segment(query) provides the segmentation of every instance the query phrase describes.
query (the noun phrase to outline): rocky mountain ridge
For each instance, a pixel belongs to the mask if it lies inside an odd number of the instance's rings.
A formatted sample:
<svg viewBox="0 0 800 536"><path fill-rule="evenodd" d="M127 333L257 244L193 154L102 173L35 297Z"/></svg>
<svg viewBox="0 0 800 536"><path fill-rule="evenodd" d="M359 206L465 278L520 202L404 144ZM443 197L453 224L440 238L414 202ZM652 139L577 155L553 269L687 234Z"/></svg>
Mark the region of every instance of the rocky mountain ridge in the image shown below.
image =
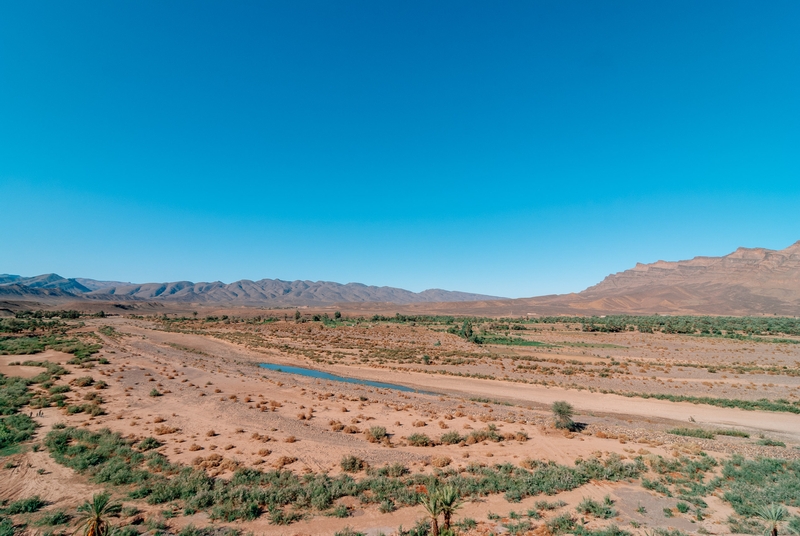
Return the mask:
<svg viewBox="0 0 800 536"><path fill-rule="evenodd" d="M437 289L430 289L417 293L399 288L370 286L358 283L343 284L321 281L285 281L274 279L263 279L258 281L242 280L228 284L220 282L207 282L195 283L187 281L139 284L67 278L54 274L47 274L31 277L2 274L0 278L0 296L17 299L83 299L107 301L156 301L190 303L221 303L243 305L318 305L331 303L368 302L386 302L402 304L422 302L451 302L496 299L485 295Z"/></svg>

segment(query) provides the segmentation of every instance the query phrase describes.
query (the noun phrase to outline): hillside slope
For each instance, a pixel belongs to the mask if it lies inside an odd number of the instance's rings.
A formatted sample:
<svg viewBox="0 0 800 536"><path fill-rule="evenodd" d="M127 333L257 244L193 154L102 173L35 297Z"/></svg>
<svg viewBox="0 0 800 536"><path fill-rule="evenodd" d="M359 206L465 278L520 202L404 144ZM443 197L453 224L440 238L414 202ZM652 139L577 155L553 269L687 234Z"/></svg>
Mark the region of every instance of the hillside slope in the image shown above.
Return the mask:
<svg viewBox="0 0 800 536"><path fill-rule="evenodd" d="M263 279L258 281L242 280L227 284L221 282L195 283L189 281L137 284L99 281L88 279L68 279L55 274L27 277L4 274L0 276L0 296L15 299L32 299L50 301L62 299L85 299L98 301L154 301L161 302L274 306L295 306L346 303L386 302L400 304L423 302L450 302L484 300L494 298L484 295L436 289L431 289L418 293L398 288L369 286L358 283L341 284L332 282L290 281Z"/></svg>

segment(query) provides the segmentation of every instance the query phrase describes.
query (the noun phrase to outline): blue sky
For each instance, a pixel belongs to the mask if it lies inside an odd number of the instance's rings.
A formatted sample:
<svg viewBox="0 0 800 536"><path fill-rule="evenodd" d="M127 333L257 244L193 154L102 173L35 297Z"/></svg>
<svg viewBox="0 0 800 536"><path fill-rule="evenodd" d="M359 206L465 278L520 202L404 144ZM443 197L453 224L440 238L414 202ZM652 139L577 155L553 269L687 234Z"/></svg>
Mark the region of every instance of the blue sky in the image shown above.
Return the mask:
<svg viewBox="0 0 800 536"><path fill-rule="evenodd" d="M739 246L785 248L800 237L800 2L701 2L345 2L38 2L0 3L0 272L30 275L54 271L66 276L143 282L172 280L309 279L397 286L417 291L434 287L516 297L578 291L636 263L725 254Z"/></svg>

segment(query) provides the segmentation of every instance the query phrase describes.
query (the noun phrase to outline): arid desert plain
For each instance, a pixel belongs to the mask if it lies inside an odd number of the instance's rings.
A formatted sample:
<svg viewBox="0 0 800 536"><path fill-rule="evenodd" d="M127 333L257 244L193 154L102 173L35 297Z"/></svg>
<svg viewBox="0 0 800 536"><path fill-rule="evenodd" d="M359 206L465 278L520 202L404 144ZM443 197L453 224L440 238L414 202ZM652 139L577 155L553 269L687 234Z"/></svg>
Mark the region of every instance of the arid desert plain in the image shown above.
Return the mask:
<svg viewBox="0 0 800 536"><path fill-rule="evenodd" d="M473 318L389 315L359 316L327 310L259 310L242 308L223 314L118 315L25 314L3 322L26 331L5 339L28 349L0 356L4 407L35 422L17 424L18 442L4 438L0 494L8 525L29 533L67 533L76 507L94 494L108 492L125 507L113 523L124 533L227 534L426 534L432 527L423 499L443 486L458 490L449 530L459 534L699 534L759 533L766 527L758 509L778 501L798 515L800 460L800 338L785 334L677 333L578 318ZM367 383L351 383L294 373L280 366L309 369ZM552 409L555 402L566 402L575 412L559 423Z"/></svg>

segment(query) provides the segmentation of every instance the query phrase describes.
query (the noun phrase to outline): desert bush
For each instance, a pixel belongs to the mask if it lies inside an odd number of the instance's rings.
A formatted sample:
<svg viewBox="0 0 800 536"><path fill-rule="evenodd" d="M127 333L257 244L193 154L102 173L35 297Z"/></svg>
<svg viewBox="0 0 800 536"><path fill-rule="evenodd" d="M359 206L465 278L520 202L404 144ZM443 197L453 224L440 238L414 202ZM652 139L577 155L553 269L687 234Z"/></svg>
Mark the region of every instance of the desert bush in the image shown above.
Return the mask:
<svg viewBox="0 0 800 536"><path fill-rule="evenodd" d="M25 513L32 513L36 512L45 506L46 502L37 495L24 499L22 499L12 502L0 512L4 514L9 515L13 515Z"/></svg>
<svg viewBox="0 0 800 536"><path fill-rule="evenodd" d="M784 442L770 439L766 438L764 438L757 441L757 445L764 446L786 447L786 444Z"/></svg>
<svg viewBox="0 0 800 536"><path fill-rule="evenodd" d="M534 506L539 511L551 511L566 506L567 503L563 501L556 501L551 503L545 500L541 500L536 502Z"/></svg>
<svg viewBox="0 0 800 536"><path fill-rule="evenodd" d="M750 434L739 430L731 429L726 429L722 430L715 430L714 433L718 435L735 437L748 438L750 437Z"/></svg>
<svg viewBox="0 0 800 536"><path fill-rule="evenodd" d="M583 498L576 508L576 512L586 515L591 515L603 519L608 519L617 515L617 513L611 506L613 503L607 495L604 504L602 504L589 498Z"/></svg>
<svg viewBox="0 0 800 536"><path fill-rule="evenodd" d="M271 507L268 511L271 524L280 525L288 525L302 518L302 515L296 512L286 511L277 507Z"/></svg>
<svg viewBox="0 0 800 536"><path fill-rule="evenodd" d="M707 430L692 428L676 428L668 431L670 434L705 439L714 439L715 433Z"/></svg>
<svg viewBox="0 0 800 536"><path fill-rule="evenodd" d="M342 505L338 505L332 509L329 515L332 517L343 518L350 517L351 512L346 506Z"/></svg>
<svg viewBox="0 0 800 536"><path fill-rule="evenodd" d="M358 472L362 470L366 467L366 462L358 457L350 455L352 456L344 456L340 462L341 469L346 472L353 473Z"/></svg>
<svg viewBox="0 0 800 536"><path fill-rule="evenodd" d="M11 518L0 516L0 536L15 536L17 532L13 522Z"/></svg>
<svg viewBox="0 0 800 536"><path fill-rule="evenodd" d="M125 486L131 498L144 500L150 504L182 503L186 515L203 510L216 520L248 519L260 515L262 506L272 522L288 523L297 520L307 509L327 510L339 497L358 497L364 504L407 506L417 505L420 485L433 489L439 484L451 486L463 497L503 493L515 500L541 494L552 494L576 488L592 480L620 480L637 477L644 468L642 463L625 463L618 458L584 461L571 468L550 462L539 462L531 472L506 463L487 468L473 463L465 472L451 470L441 471L438 475L410 474L405 466L397 464L370 470L357 482L348 473L332 477L325 474L298 475L282 468L288 460L282 459L273 470L263 471L253 468L236 467L232 462L214 453L205 459L199 458L189 467L173 464L156 452L143 453L134 448L137 443L106 430L94 432L84 429L67 428L50 431L44 442L55 461L86 475L94 482ZM217 472L225 468L233 470L232 476L225 478L207 475L203 468Z"/></svg>
<svg viewBox="0 0 800 536"><path fill-rule="evenodd" d="M366 430L365 430L364 434L367 440L372 443L380 442L382 440L387 437L387 432L385 428L381 426L373 426Z"/></svg>
<svg viewBox="0 0 800 536"><path fill-rule="evenodd" d="M490 425L486 428L473 431L466 437L465 442L469 445L486 441L498 442L504 438L497 433L497 429L495 425Z"/></svg>
<svg viewBox="0 0 800 536"><path fill-rule="evenodd" d="M86 387L91 385L94 383L94 379L90 376L80 377L72 380L71 384L78 387Z"/></svg>
<svg viewBox="0 0 800 536"><path fill-rule="evenodd" d="M51 526L62 525L70 522L73 517L63 511L60 510L53 512L46 513L35 523L40 526Z"/></svg>
<svg viewBox="0 0 800 536"><path fill-rule="evenodd" d="M390 513L396 510L396 506L394 502L390 499L385 499L380 503L379 510L382 513Z"/></svg>
<svg viewBox="0 0 800 536"><path fill-rule="evenodd" d="M298 459L295 457L286 456L282 456L274 462L274 466L279 469L281 469L286 466L295 463Z"/></svg>
<svg viewBox="0 0 800 536"><path fill-rule="evenodd" d="M455 431L451 431L446 433L441 436L439 442L445 445L450 445L457 444L464 440L464 439L459 433Z"/></svg>
<svg viewBox="0 0 800 536"><path fill-rule="evenodd" d="M402 477L410 472L408 468L404 465L400 463L396 463L390 465L384 466L375 470L374 472L376 476L396 478Z"/></svg>
<svg viewBox="0 0 800 536"><path fill-rule="evenodd" d="M411 435L407 438L408 443L413 446L423 446L421 447L429 446L433 446L433 441L425 434L416 433Z"/></svg>
<svg viewBox="0 0 800 536"><path fill-rule="evenodd" d="M335 533L334 536L366 536L365 533L361 532L355 530L350 527L345 527L345 528Z"/></svg>
<svg viewBox="0 0 800 536"><path fill-rule="evenodd" d="M583 526L576 527L574 533L577 536L633 536L630 532L620 528L614 524L609 525L609 526L592 530L584 528Z"/></svg>
<svg viewBox="0 0 800 536"><path fill-rule="evenodd" d="M545 525L551 534L556 535L564 534L572 532L575 528L575 521L571 515L567 514L562 514L546 521Z"/></svg>
<svg viewBox="0 0 800 536"><path fill-rule="evenodd" d="M142 451L146 451L160 447L163 443L152 437L147 437L140 442L137 446L138 450Z"/></svg>
<svg viewBox="0 0 800 536"><path fill-rule="evenodd" d="M31 438L39 425L35 420L24 414L15 414L0 418L0 449L7 448L25 441Z"/></svg>
<svg viewBox="0 0 800 536"><path fill-rule="evenodd" d="M723 480L719 482L724 500L731 504L735 512L741 516L748 517L756 516L760 508L774 503L792 505L800 504L800 460L784 460L769 458L762 458L754 460L745 460L741 456L735 455L723 465L722 476Z"/></svg>
<svg viewBox="0 0 800 536"><path fill-rule="evenodd" d="M431 465L438 468L442 468L447 466L452 463L452 459L446 456L434 456L431 460Z"/></svg>

